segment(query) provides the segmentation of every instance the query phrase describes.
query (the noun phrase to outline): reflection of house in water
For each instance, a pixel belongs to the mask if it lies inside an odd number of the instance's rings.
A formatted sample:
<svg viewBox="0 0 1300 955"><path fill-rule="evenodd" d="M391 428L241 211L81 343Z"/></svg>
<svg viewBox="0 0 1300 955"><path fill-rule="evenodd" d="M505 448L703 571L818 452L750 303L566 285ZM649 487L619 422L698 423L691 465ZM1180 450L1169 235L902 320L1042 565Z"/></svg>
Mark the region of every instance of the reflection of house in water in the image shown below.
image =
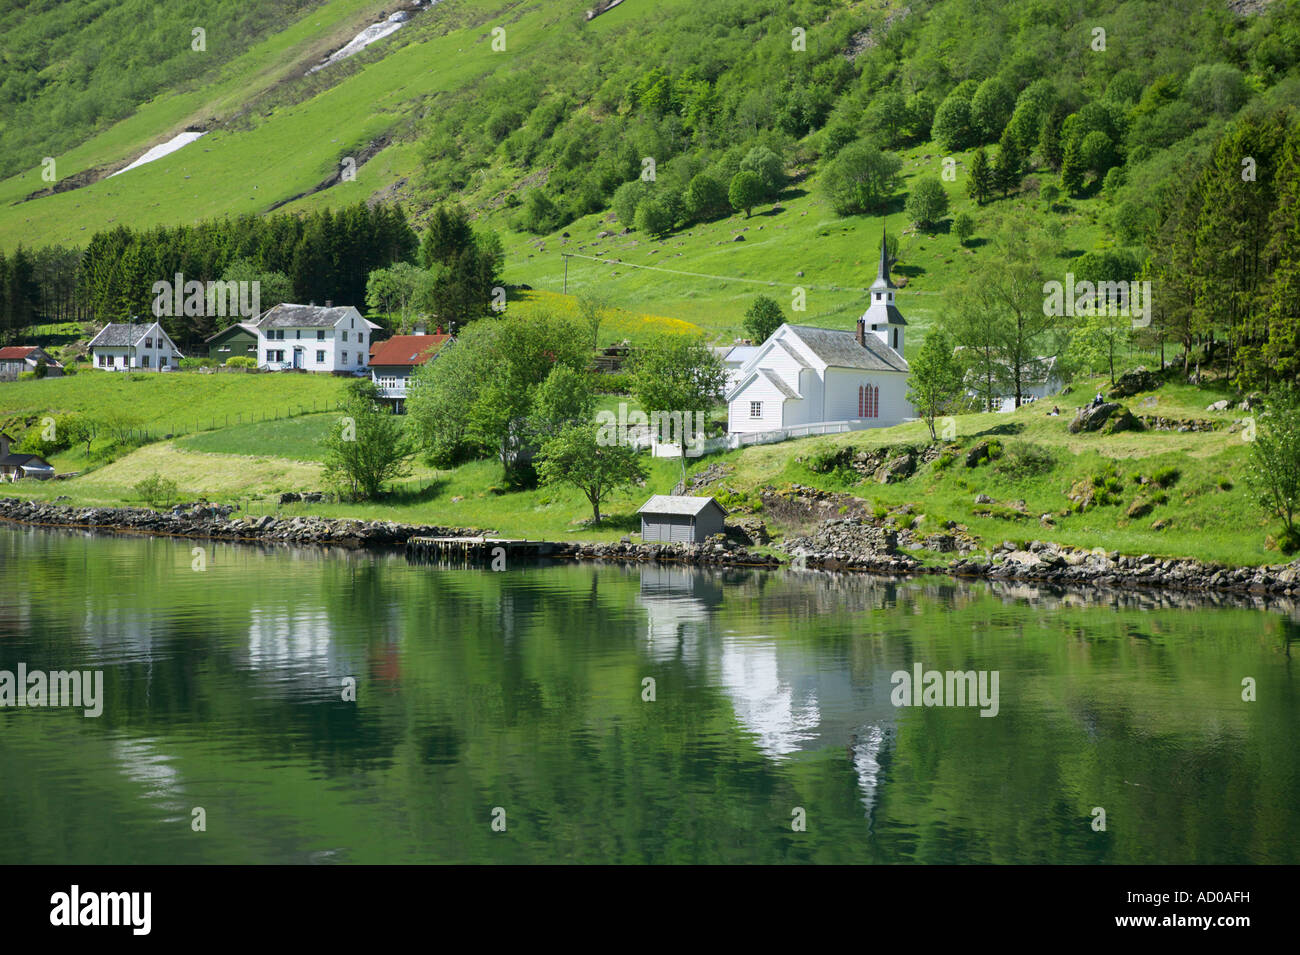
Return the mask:
<svg viewBox="0 0 1300 955"><path fill-rule="evenodd" d="M805 638L773 636L720 628L712 616L728 594L718 578L700 570L650 565L642 567L639 602L648 616L647 643L651 657L659 661L677 659L702 666L710 681L730 698L737 722L753 739L758 750L775 761L785 760L798 754L832 748L846 750L869 815L875 803L882 762L891 747L896 711L890 700L890 668L882 663L870 670L866 680L854 670L841 645L821 645ZM816 589L828 586L830 582L811 577L794 585ZM799 593L784 595L794 601ZM785 621L801 619L782 615Z"/></svg>
<svg viewBox="0 0 1300 955"><path fill-rule="evenodd" d="M705 631L710 612L722 603L723 590L720 584L703 573L679 566L650 564L642 567L638 604L646 610L648 621L647 642L651 656L657 660L681 659L687 662L699 662L699 639Z"/></svg>
<svg viewBox="0 0 1300 955"><path fill-rule="evenodd" d="M361 676L365 672L363 655L355 649L341 646L335 638L329 613L322 609L297 609L290 612L265 610L254 607L251 611L248 633L247 667L270 679L274 684L289 684L312 694L327 690L336 694L344 676Z"/></svg>

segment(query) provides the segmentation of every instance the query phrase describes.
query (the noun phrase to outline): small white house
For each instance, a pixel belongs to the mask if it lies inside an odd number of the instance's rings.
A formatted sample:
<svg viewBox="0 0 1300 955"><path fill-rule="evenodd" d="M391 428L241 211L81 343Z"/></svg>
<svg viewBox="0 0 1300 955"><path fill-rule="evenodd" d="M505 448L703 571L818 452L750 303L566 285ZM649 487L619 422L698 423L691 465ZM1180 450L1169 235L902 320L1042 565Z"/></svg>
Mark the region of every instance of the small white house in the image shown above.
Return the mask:
<svg viewBox="0 0 1300 955"><path fill-rule="evenodd" d="M371 335L379 326L362 317L356 308L291 304L285 303L268 310L256 322L258 341L258 366L274 370L299 369L321 372L365 372L368 367Z"/></svg>
<svg viewBox="0 0 1300 955"><path fill-rule="evenodd" d="M894 286L888 276L888 259L883 237L878 275L870 290L870 304L852 331L783 324L741 366L727 395L730 434L768 432L808 425L840 422L852 429L893 426L916 416L907 398L909 368L903 357L905 320L894 304Z"/></svg>
<svg viewBox="0 0 1300 955"><path fill-rule="evenodd" d="M110 323L92 339L89 346L93 367L109 371L141 370L146 371L174 371L182 354L156 321L148 324Z"/></svg>
<svg viewBox="0 0 1300 955"><path fill-rule="evenodd" d="M1057 367L1057 359L1051 356L1038 356L1026 362L1021 383L1022 403L1028 404L1060 392L1065 383ZM1004 413L1014 411L1016 407L1014 390L1011 384L1012 377L1011 366L1005 362L998 362L997 379L994 383L993 407L988 410ZM982 399L986 390L978 371L970 370L966 376L967 393L971 398ZM960 361L964 349L960 346L953 351Z"/></svg>

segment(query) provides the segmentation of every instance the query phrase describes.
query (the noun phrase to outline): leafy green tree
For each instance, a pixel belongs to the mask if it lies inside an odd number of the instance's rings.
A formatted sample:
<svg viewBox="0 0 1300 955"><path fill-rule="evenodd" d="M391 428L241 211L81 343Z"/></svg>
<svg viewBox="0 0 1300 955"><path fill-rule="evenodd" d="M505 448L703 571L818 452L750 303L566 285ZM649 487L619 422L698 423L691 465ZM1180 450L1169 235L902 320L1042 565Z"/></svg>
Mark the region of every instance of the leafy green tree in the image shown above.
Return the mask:
<svg viewBox="0 0 1300 955"><path fill-rule="evenodd" d="M863 125L887 146L894 146L901 142L912 123L913 119L906 100L902 93L894 90L888 90L872 98L863 115Z"/></svg>
<svg viewBox="0 0 1300 955"><path fill-rule="evenodd" d="M975 135L982 142L992 142L999 138L1007 124L1015 104L1015 94L1000 77L989 77L980 84L970 101L969 108L969 119Z"/></svg>
<svg viewBox="0 0 1300 955"><path fill-rule="evenodd" d="M932 442L937 440L935 418L946 413L963 392L962 368L955 358L952 341L943 330L936 330L927 335L918 353L909 364L910 369L907 398L926 423L931 435Z"/></svg>
<svg viewBox="0 0 1300 955"><path fill-rule="evenodd" d="M524 229L535 234L543 234L551 232L560 224L562 216L560 210L543 189L535 188L528 192L525 198L520 223Z"/></svg>
<svg viewBox="0 0 1300 955"><path fill-rule="evenodd" d="M750 338L756 343L765 342L786 320L779 303L766 295L759 295L751 304L745 314L743 326Z"/></svg>
<svg viewBox="0 0 1300 955"><path fill-rule="evenodd" d="M372 500L381 495L386 484L410 473L410 461L415 449L404 430L402 420L375 399L372 386L369 392L363 387L353 387L342 405L340 420L328 431L323 440L325 478L345 489L355 499ZM370 382L356 383L363 386Z"/></svg>
<svg viewBox="0 0 1300 955"><path fill-rule="evenodd" d="M946 151L958 151L967 148L975 141L976 133L971 118L971 104L968 96L958 94L958 90L954 90L942 102L935 113L931 133Z"/></svg>
<svg viewBox="0 0 1300 955"><path fill-rule="evenodd" d="M1126 315L1111 315L1105 306L1098 302L1096 307L1089 309L1072 335L1067 352L1067 359L1071 367L1086 369L1090 372L1107 371L1112 385L1116 382L1116 362L1132 340L1132 319Z"/></svg>
<svg viewBox="0 0 1300 955"><path fill-rule="evenodd" d="M1290 553L1300 548L1300 531L1296 525L1296 516L1300 509L1300 396L1292 387L1270 395L1258 420L1257 432L1251 448L1251 461L1247 473L1250 486L1259 494L1261 505L1273 516L1283 521L1283 538L1281 542L1284 552Z"/></svg>
<svg viewBox="0 0 1300 955"><path fill-rule="evenodd" d="M954 220L952 228L953 233L960 243L964 246L974 234L976 226L975 218L968 213L963 212L957 215Z"/></svg>
<svg viewBox="0 0 1300 955"><path fill-rule="evenodd" d="M611 202L611 206L618 221L628 228L634 227L636 211L640 203L650 195L652 190L649 183L637 179L623 183L616 190Z"/></svg>
<svg viewBox="0 0 1300 955"><path fill-rule="evenodd" d="M861 141L843 149L830 163L822 175L822 189L835 212L842 216L864 213L879 207L892 196L898 185L901 160L894 154L881 151L869 142Z"/></svg>
<svg viewBox="0 0 1300 955"><path fill-rule="evenodd" d="M740 171L754 172L762 180L763 198L772 200L779 194L785 183L783 163L779 155L765 145L754 146L745 156L740 163Z"/></svg>
<svg viewBox="0 0 1300 955"><path fill-rule="evenodd" d="M691 221L706 221L726 215L731 211L727 190L719 179L706 172L696 174L690 181L684 200L686 212Z"/></svg>
<svg viewBox="0 0 1300 955"><path fill-rule="evenodd" d="M689 335L661 334L633 352L631 363L632 383L631 390L647 414L654 412L706 412L722 400L727 376L720 359L701 338Z"/></svg>
<svg viewBox="0 0 1300 955"><path fill-rule="evenodd" d="M675 224L675 217L672 209L668 203L659 197L652 196L644 200L638 205L635 217L635 226L637 230L655 238L661 238L671 232Z"/></svg>
<svg viewBox="0 0 1300 955"><path fill-rule="evenodd" d="M538 386L533 400L532 419L534 434L541 440L556 435L567 425L591 422L593 416L595 399L587 372L565 365L554 365L546 377Z"/></svg>
<svg viewBox="0 0 1300 955"><path fill-rule="evenodd" d="M758 174L751 171L742 170L733 176L728 192L729 203L737 211L744 211L747 219L751 214L752 208L764 199L765 189L762 180Z"/></svg>
<svg viewBox="0 0 1300 955"><path fill-rule="evenodd" d="M567 425L543 444L537 460L537 473L542 484L549 485L570 485L581 491L591 505L595 525L601 522L600 506L617 489L644 481L646 476L637 454L631 447L623 444L602 445L598 438L598 429L593 423Z"/></svg>
<svg viewBox="0 0 1300 955"><path fill-rule="evenodd" d="M240 282L257 283L260 308L266 310L278 305L292 300L293 291L292 282L284 272L262 269L250 258L239 258L231 261L222 272L220 282ZM215 289L209 288L207 292L208 309L216 313ZM232 309L228 314L234 314Z"/></svg>
<svg viewBox="0 0 1300 955"><path fill-rule="evenodd" d="M612 312L613 308L607 296L598 290L587 289L578 293L576 300L580 323L590 332L591 347L593 351L598 347L599 335L599 329Z"/></svg>
<svg viewBox="0 0 1300 955"><path fill-rule="evenodd" d="M920 179L913 188L905 204L905 211L913 223L919 228L932 231L948 212L948 196L940 180L936 176Z"/></svg>
<svg viewBox="0 0 1300 955"><path fill-rule="evenodd" d="M399 262L388 268L371 271L367 284L366 303L368 308L383 314L398 317L397 327L404 332L411 327L417 314L431 309L432 305L435 276L427 270L405 262Z"/></svg>
<svg viewBox="0 0 1300 955"><path fill-rule="evenodd" d="M1205 110L1222 117L1230 116L1244 104L1249 95L1244 75L1237 68L1225 63L1214 63L1195 66L1184 84L1184 98L1197 109Z"/></svg>
<svg viewBox="0 0 1300 955"><path fill-rule="evenodd" d="M991 197L995 182L993 169L989 162L986 150L981 146L973 154L967 181L966 188L968 195L981 206Z"/></svg>
<svg viewBox="0 0 1300 955"><path fill-rule="evenodd" d="M1083 168L1092 172L1099 177L1104 176L1107 171L1118 162L1118 157L1114 144L1106 133L1096 129L1083 137L1078 146L1078 154L1079 162Z"/></svg>

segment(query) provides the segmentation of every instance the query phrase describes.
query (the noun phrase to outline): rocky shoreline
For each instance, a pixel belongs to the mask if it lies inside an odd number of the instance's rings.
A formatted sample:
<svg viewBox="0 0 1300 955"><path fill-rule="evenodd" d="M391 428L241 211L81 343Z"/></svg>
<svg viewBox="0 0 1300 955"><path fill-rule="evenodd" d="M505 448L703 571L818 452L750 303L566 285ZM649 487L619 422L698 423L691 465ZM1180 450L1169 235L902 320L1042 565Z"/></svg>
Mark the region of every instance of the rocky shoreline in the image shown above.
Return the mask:
<svg viewBox="0 0 1300 955"><path fill-rule="evenodd" d="M935 574L995 581L1020 581L1076 588L1147 589L1300 598L1300 558L1287 564L1252 567L1233 567L1186 558L1122 555L1100 549L1086 550L1046 541L1006 541L991 549L975 550L974 541L943 533L912 543L933 551L958 551L958 556L945 564L924 563L897 549L911 533L858 517L822 520L810 536L788 538L782 545L792 568L897 575ZM197 503L162 512L143 508L79 507L9 498L0 500L0 519L27 525L85 529L106 532L259 543L325 545L352 548L400 548L411 536L479 536L480 529L314 517L237 516L230 506ZM768 568L777 568L784 562L774 555L752 551L736 534L697 544L636 543L627 538L617 542L555 542L549 556L576 559Z"/></svg>
<svg viewBox="0 0 1300 955"><path fill-rule="evenodd" d="M456 536L481 534L480 530L389 522L325 518L312 516L286 517L239 515L230 506L198 503L160 511L143 508L77 507L11 498L0 499L0 520L30 525L92 530L104 532L243 542L329 545L352 548L375 547L402 547L410 536Z"/></svg>

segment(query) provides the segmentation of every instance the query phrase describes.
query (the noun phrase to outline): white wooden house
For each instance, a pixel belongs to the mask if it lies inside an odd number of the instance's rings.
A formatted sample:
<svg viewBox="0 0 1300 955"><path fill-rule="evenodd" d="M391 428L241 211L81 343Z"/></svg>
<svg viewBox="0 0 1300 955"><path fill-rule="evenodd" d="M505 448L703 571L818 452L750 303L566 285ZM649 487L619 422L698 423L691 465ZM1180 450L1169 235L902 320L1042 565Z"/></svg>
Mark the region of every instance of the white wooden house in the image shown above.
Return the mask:
<svg viewBox="0 0 1300 955"><path fill-rule="evenodd" d="M157 322L147 323L112 323L105 326L88 344L93 367L109 371L141 370L146 371L174 371L182 355L179 350Z"/></svg>
<svg viewBox="0 0 1300 955"><path fill-rule="evenodd" d="M256 322L258 341L258 367L276 370L299 369L321 372L367 372L372 334L379 326L367 320L353 307L316 306L284 303L267 310Z"/></svg>
<svg viewBox="0 0 1300 955"><path fill-rule="evenodd" d="M838 422L851 429L893 426L916 416L907 398L909 369L903 355L906 322L894 303L895 287L889 278L889 262L883 237L878 274L870 290L870 303L852 331L783 324L742 364L727 395L729 433L738 434L776 431Z"/></svg>

